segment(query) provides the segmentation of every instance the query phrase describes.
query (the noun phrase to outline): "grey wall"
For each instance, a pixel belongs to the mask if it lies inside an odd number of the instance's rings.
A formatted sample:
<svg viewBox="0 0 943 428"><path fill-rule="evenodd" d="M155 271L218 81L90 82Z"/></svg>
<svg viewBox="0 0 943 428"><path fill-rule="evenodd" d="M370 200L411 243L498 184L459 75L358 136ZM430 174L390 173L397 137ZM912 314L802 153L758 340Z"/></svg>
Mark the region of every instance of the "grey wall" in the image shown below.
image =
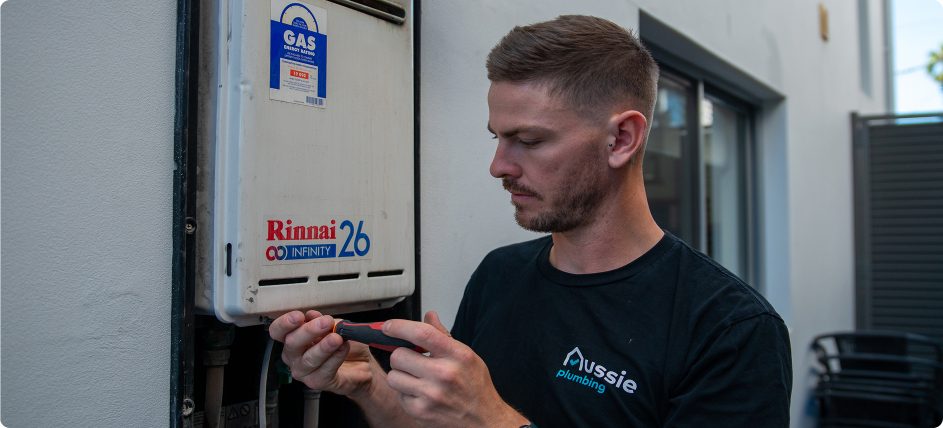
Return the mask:
<svg viewBox="0 0 943 428"><path fill-rule="evenodd" d="M66 2L13 0L2 4L2 136L2 385L2 424L14 427L78 426L166 426L169 412L171 226L176 2L170 1L98 1Z"/></svg>

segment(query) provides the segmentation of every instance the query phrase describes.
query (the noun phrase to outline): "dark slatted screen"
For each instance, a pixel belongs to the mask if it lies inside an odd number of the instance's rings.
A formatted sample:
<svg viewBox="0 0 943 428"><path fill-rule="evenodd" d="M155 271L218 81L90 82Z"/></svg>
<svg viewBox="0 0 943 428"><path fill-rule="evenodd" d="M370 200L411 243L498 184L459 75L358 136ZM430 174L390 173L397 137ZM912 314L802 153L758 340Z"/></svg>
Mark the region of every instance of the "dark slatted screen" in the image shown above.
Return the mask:
<svg viewBox="0 0 943 428"><path fill-rule="evenodd" d="M903 331L921 334L943 340L943 114L919 118L855 117L856 244L857 274L857 303L859 328Z"/></svg>

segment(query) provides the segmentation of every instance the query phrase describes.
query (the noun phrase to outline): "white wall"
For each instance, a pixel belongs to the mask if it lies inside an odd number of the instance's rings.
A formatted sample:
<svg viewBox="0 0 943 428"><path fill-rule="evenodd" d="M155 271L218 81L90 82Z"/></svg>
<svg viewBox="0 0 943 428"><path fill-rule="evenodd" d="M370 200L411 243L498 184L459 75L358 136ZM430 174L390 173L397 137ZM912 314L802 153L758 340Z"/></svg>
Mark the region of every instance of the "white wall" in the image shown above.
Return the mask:
<svg viewBox="0 0 943 428"><path fill-rule="evenodd" d="M425 310L439 310L450 325L468 277L489 249L535 236L520 230L514 222L507 195L487 172L494 146L485 128L487 120L485 58L491 47L514 26L549 19L564 13L596 14L635 30L640 9L702 45L707 50L785 96L785 101L764 105L758 114L758 169L760 189L762 281L769 299L785 317L792 333L794 368L793 426L812 426L808 415L809 362L807 346L816 333L854 328L852 194L850 112L884 113L883 33L880 2L869 2L871 22L872 89L869 96L860 89L857 2L834 0L822 2L829 11L830 40L824 43L818 35L818 1L702 2L692 0L665 2L657 0L572 2L531 0L527 1L423 2L421 109L422 301Z"/></svg>
<svg viewBox="0 0 943 428"><path fill-rule="evenodd" d="M2 4L2 225L2 424L15 427L73 426L162 426L169 420L171 224L176 2L124 1L61 2L13 0Z"/></svg>
<svg viewBox="0 0 943 428"><path fill-rule="evenodd" d="M168 421L171 227L175 16L175 2L48 2L13 0L2 6L2 256L2 423L13 426L53 426L68 422L85 426L162 426ZM768 297L786 317L792 331L795 366L794 426L806 426L808 340L819 332L853 327L853 254L849 112L881 113L884 99L879 2L871 2L873 97L862 94L858 79L857 2L828 0L832 39L823 43L818 37L817 1L777 2L614 0L435 1L422 3L421 210L423 307L440 311L447 324L451 324L466 280L487 250L535 236L516 227L508 197L487 171L494 146L487 131L485 57L492 46L512 27L573 13L601 15L629 28L637 28L640 8L701 44L710 51L786 96L783 102L763 106L758 118L760 153L763 279Z"/></svg>

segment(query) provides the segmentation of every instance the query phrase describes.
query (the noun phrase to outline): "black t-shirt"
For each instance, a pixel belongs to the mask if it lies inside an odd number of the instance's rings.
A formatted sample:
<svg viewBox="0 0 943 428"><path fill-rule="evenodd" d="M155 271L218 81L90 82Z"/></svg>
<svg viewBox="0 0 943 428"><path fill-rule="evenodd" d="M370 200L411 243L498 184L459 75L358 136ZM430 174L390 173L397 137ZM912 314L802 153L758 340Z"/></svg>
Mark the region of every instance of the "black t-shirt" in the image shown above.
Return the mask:
<svg viewBox="0 0 943 428"><path fill-rule="evenodd" d="M455 338L469 345L487 364L498 393L539 427L652 427L661 426L788 427L792 374L788 333L781 318L760 294L720 266L666 231L665 237L644 255L624 267L608 272L580 275L563 272L549 264L550 236L497 249L486 256L468 283L452 332Z"/></svg>

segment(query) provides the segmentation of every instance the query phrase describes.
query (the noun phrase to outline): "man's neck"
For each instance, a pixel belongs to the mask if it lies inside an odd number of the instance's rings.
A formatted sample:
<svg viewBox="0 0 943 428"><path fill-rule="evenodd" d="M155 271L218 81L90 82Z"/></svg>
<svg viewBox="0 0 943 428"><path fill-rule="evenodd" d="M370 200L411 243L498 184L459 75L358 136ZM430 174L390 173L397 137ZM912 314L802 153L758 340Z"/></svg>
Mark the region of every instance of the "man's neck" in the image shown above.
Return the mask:
<svg viewBox="0 0 943 428"><path fill-rule="evenodd" d="M550 263L556 268L568 273L581 274L603 272L619 268L637 259L656 245L664 233L651 216L644 191L620 200L612 200L610 204L603 204L590 223L570 231L552 233L553 245L550 252Z"/></svg>

